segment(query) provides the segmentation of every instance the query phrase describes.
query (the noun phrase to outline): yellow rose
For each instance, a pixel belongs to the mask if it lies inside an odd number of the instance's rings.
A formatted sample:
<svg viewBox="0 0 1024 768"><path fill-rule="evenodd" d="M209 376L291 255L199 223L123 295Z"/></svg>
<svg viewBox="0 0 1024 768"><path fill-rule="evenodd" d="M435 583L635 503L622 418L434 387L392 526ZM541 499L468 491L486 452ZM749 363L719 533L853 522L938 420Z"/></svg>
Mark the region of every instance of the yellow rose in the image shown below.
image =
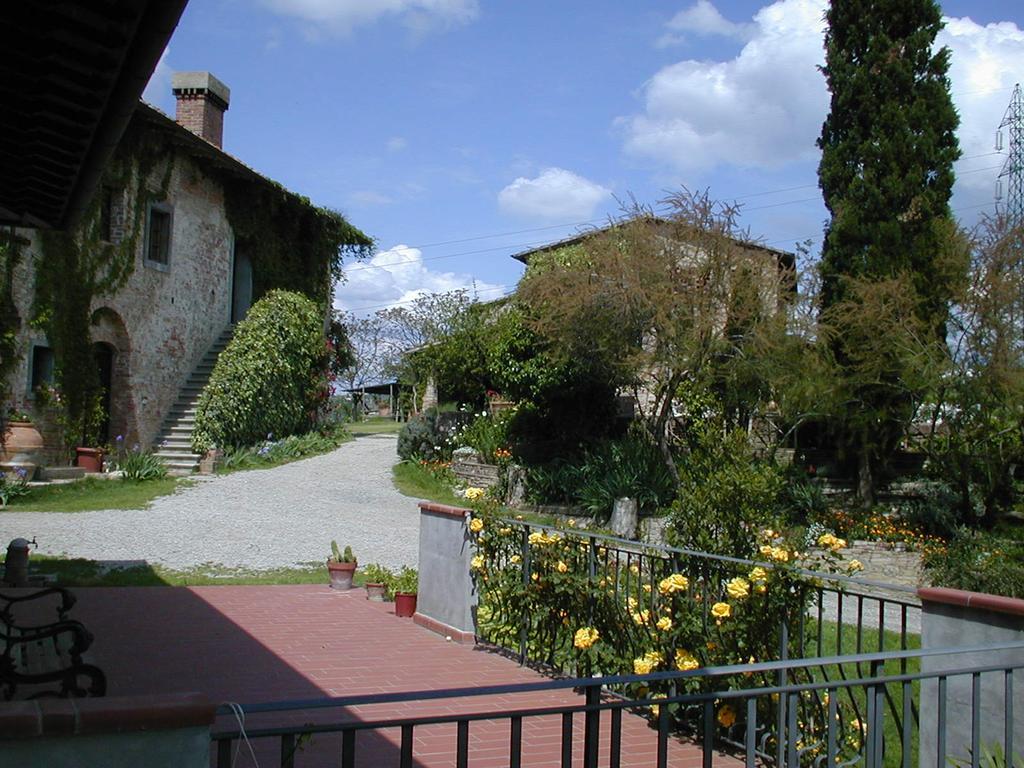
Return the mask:
<svg viewBox="0 0 1024 768"><path fill-rule="evenodd" d="M559 561L556 566L557 570L561 573L565 573L568 571L568 567L566 563L562 561Z"/></svg>
<svg viewBox="0 0 1024 768"><path fill-rule="evenodd" d="M534 582L538 582L539 580L539 574L535 573L531 574L531 578Z"/></svg>
<svg viewBox="0 0 1024 768"><path fill-rule="evenodd" d="M675 655L675 665L678 670L683 671L688 671L696 669L700 666L698 659L691 653L687 650L683 649L678 649Z"/></svg>
<svg viewBox="0 0 1024 768"><path fill-rule="evenodd" d="M688 589L689 583L688 578L678 573L670 576L662 580L659 584L659 590L662 595L668 595L677 592L683 592Z"/></svg>
<svg viewBox="0 0 1024 768"><path fill-rule="evenodd" d="M473 518L469 525L469 529L474 533L478 533L483 530L484 526L483 520L477 518Z"/></svg>
<svg viewBox="0 0 1024 768"><path fill-rule="evenodd" d="M653 590L650 584L644 584L643 587L644 592L649 593Z"/></svg>
<svg viewBox="0 0 1024 768"><path fill-rule="evenodd" d="M790 557L790 553L785 549L777 547L772 547L770 554L771 559L781 562L787 562Z"/></svg>
<svg viewBox="0 0 1024 768"><path fill-rule="evenodd" d="M519 564L521 561L521 556L517 554L511 556L510 561L513 564Z"/></svg>
<svg viewBox="0 0 1024 768"><path fill-rule="evenodd" d="M486 494L486 490L484 488L474 487L468 487L464 493L465 498L472 500L477 500L481 498Z"/></svg>
<svg viewBox="0 0 1024 768"><path fill-rule="evenodd" d="M575 527L576 523L577 522L573 519L569 519L566 524L570 527Z"/></svg>
<svg viewBox="0 0 1024 768"><path fill-rule="evenodd" d="M650 610L645 610L641 612L636 612L632 614L632 616L634 623L641 626L649 622L650 614Z"/></svg>
<svg viewBox="0 0 1024 768"><path fill-rule="evenodd" d="M774 548L770 545L766 544L759 547L759 551L762 555L771 557L770 556Z"/></svg>
<svg viewBox="0 0 1024 768"><path fill-rule="evenodd" d="M718 619L726 618L731 616L732 609L730 604L723 602L716 602L711 609L711 614Z"/></svg>
<svg viewBox="0 0 1024 768"><path fill-rule="evenodd" d="M766 581L768 577L768 573L763 567L757 566L751 570L748 576L751 582L757 583Z"/></svg>
<svg viewBox="0 0 1024 768"><path fill-rule="evenodd" d="M671 629L673 625L672 620L668 616L664 616L656 622L656 626L659 630L663 631L667 631Z"/></svg>
<svg viewBox="0 0 1024 768"><path fill-rule="evenodd" d="M484 557L481 555L477 555L472 558L471 563L471 568L475 570L482 570L484 566Z"/></svg>
<svg viewBox="0 0 1024 768"><path fill-rule="evenodd" d="M574 646L579 649L584 650L588 649L594 645L599 639L599 634L596 628L591 628L585 627L577 630L574 636Z"/></svg>
<svg viewBox="0 0 1024 768"><path fill-rule="evenodd" d="M510 527L504 527L500 529L499 528L499 533L503 535L511 534L512 530Z"/></svg>
<svg viewBox="0 0 1024 768"><path fill-rule="evenodd" d="M717 715L717 722L723 727L729 728L736 723L736 714L730 705L724 705L719 708Z"/></svg>
<svg viewBox="0 0 1024 768"><path fill-rule="evenodd" d="M729 581L726 586L726 590L730 597L734 599L743 599L748 597L750 593L750 583L741 577L736 577Z"/></svg>
<svg viewBox="0 0 1024 768"><path fill-rule="evenodd" d="M654 669L654 665L646 656L634 659L633 665L634 673L640 675L645 675L650 673Z"/></svg>
<svg viewBox="0 0 1024 768"><path fill-rule="evenodd" d="M863 565L858 559L854 559L847 562L847 567L850 572L857 572L863 570Z"/></svg>

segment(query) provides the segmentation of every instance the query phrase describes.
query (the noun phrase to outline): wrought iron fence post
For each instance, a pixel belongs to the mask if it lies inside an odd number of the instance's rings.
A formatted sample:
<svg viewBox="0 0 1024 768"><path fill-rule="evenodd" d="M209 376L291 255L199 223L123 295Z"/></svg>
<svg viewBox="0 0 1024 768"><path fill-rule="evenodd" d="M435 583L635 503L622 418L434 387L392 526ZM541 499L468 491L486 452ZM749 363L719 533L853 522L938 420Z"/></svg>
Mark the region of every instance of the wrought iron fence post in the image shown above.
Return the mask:
<svg viewBox="0 0 1024 768"><path fill-rule="evenodd" d="M532 568L529 543L530 525L524 525L522 530L521 549L521 560L523 567L523 577L524 597L530 585ZM530 619L528 604L524 598L520 620L520 646L519 651L520 665L525 665L527 660L529 623Z"/></svg>
<svg viewBox="0 0 1024 768"><path fill-rule="evenodd" d="M594 587L596 572L596 539L593 535L589 537L588 554L588 626L593 624L595 602L594 597Z"/></svg>
<svg viewBox="0 0 1024 768"><path fill-rule="evenodd" d="M786 764L786 747L787 703L785 694L780 694L778 700L778 710L776 724L777 734L776 765L781 766ZM788 660L788 644L789 640L788 617L784 612L780 628L780 660ZM780 669L778 673L778 686L783 687L787 685L787 673L785 669Z"/></svg>
<svg viewBox="0 0 1024 768"><path fill-rule="evenodd" d="M597 768L598 763L600 720L601 711L597 708L600 702L600 683L588 683L585 696L585 701L588 709L585 715L584 747L583 764L584 768Z"/></svg>

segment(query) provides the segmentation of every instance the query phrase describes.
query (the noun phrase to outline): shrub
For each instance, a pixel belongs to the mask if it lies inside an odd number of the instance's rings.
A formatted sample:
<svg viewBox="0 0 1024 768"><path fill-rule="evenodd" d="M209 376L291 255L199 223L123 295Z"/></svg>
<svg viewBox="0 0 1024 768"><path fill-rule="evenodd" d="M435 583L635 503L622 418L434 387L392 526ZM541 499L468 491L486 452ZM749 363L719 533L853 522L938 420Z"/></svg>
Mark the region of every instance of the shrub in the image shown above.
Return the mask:
<svg viewBox="0 0 1024 768"><path fill-rule="evenodd" d="M218 359L210 380L199 401L192 441L194 450L201 453L212 447L251 445L269 435L288 435L307 430L314 419L323 394L326 353L322 314L315 303L301 294L277 290L269 293L253 305L245 319L238 324L233 339Z"/></svg>
<svg viewBox="0 0 1024 768"><path fill-rule="evenodd" d="M292 435L279 440L267 439L254 446L225 448L221 464L222 470L236 470L275 465L329 452L337 447L347 437L347 432L341 425L329 424L316 430L300 435Z"/></svg>
<svg viewBox="0 0 1024 768"><path fill-rule="evenodd" d="M599 518L607 518L616 499L626 497L637 500L639 512L649 514L658 507L670 503L676 492L675 481L669 472L657 447L640 435L631 435L621 441L606 441L585 454L578 470L578 483L574 499L592 515Z"/></svg>
<svg viewBox="0 0 1024 768"><path fill-rule="evenodd" d="M1024 599L1024 540L1005 538L964 528L946 547L933 547L926 550L924 562L929 577L935 586L939 586Z"/></svg>
<svg viewBox="0 0 1024 768"><path fill-rule="evenodd" d="M30 491L27 481L27 471L19 466L9 473L0 471L0 507L6 507L11 500L27 495Z"/></svg>
<svg viewBox="0 0 1024 768"><path fill-rule="evenodd" d="M678 499L672 506L668 531L670 540L675 546L747 559L756 553L756 543L751 532L774 525L782 483L781 473L773 466L753 459L745 432L737 430L723 438L714 425L708 425L703 431L681 470L682 482Z"/></svg>
<svg viewBox="0 0 1024 768"><path fill-rule="evenodd" d="M515 414L511 411L503 411L493 416L484 412L475 417L470 423L460 430L457 436L457 441L460 446L470 447L479 452L486 463L495 463L497 458L496 454L508 445L508 425L510 420Z"/></svg>
<svg viewBox="0 0 1024 768"><path fill-rule="evenodd" d="M397 448L398 456L404 460L420 459L430 462L449 460L455 442L454 438L457 431L458 414L450 413L441 413L435 408L431 408L406 422L399 434Z"/></svg>
<svg viewBox="0 0 1024 768"><path fill-rule="evenodd" d="M150 452L145 452L136 450L129 453L119 460L118 467L121 471L123 480L137 482L156 480L166 478L168 470L164 462L157 456Z"/></svg>

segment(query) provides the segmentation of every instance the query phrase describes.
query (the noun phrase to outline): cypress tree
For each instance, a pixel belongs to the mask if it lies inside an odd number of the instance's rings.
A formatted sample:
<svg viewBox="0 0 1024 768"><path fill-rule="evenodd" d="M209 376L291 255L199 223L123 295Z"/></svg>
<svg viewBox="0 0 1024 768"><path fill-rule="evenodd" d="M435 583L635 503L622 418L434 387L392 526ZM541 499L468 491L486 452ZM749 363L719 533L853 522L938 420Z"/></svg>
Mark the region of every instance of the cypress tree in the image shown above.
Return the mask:
<svg viewBox="0 0 1024 768"><path fill-rule="evenodd" d="M935 37L943 26L940 7L932 0L832 0L827 12L826 63L822 69L831 93L831 105L817 145L822 149L818 180L831 218L827 225L821 263L823 310L850 298L849 278L876 280L905 277L915 290L918 317L942 342L956 270L945 260L952 228L949 200L954 179L952 165L960 154L955 131L960 121L950 98L948 72L950 53L946 47L934 51ZM840 443L857 458L860 496L866 504L873 500L874 486L872 468L890 454L899 440L905 405L884 386L859 393L839 425ZM841 332L834 350L841 367L850 358Z"/></svg>

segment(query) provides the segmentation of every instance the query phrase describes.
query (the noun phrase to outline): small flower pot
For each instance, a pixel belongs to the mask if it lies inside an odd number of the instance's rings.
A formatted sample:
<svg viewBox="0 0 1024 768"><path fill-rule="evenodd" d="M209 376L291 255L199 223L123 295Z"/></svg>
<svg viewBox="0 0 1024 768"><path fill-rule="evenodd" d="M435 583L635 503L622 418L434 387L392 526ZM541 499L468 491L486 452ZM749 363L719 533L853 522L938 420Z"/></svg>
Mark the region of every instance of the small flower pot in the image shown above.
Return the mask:
<svg viewBox="0 0 1024 768"><path fill-rule="evenodd" d="M92 448L76 447L76 465L85 471L95 473L102 472L103 468L103 453L102 449Z"/></svg>
<svg viewBox="0 0 1024 768"><path fill-rule="evenodd" d="M328 561L327 565L330 577L330 587L342 591L351 589L355 570L357 566L357 562L334 562Z"/></svg>
<svg viewBox="0 0 1024 768"><path fill-rule="evenodd" d="M396 592L395 597L395 615L399 617L408 618L413 616L416 612L417 598L417 593L412 593Z"/></svg>
<svg viewBox="0 0 1024 768"><path fill-rule="evenodd" d="M386 586L382 583L369 583L369 582L364 585L366 590L368 600L379 602L384 602Z"/></svg>

